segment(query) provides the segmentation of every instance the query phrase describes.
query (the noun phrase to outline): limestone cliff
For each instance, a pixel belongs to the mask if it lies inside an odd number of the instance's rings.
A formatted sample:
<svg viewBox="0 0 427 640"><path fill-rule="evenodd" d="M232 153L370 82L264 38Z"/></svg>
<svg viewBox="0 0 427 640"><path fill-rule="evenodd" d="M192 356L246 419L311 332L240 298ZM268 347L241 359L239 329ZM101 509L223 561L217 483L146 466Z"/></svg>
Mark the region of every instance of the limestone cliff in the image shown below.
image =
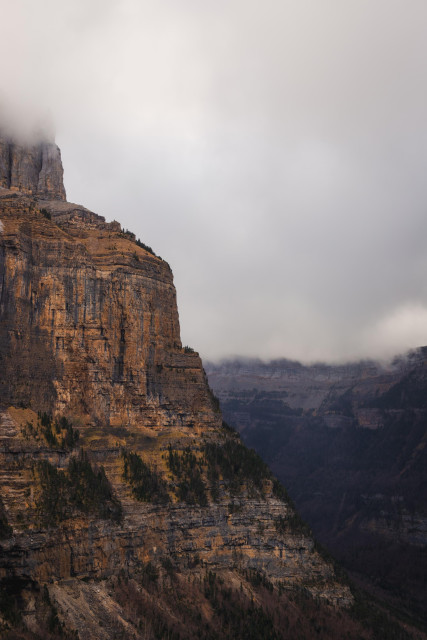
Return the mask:
<svg viewBox="0 0 427 640"><path fill-rule="evenodd" d="M181 345L175 292L170 267L131 234L80 206L65 202L57 177L50 182L41 156L31 148L16 166L25 167L21 183L10 169L2 170L4 188L0 190L0 560L0 636L18 638L106 638L281 638L286 624L291 637L340 638L343 623L349 638L376 638L346 611L354 602L349 587L336 577L332 563L321 556L306 525L299 519L284 490L258 456L243 446L237 435L223 425L217 401L210 391L199 355ZM316 611L317 618L304 617L303 611ZM40 180L51 187L39 190Z"/></svg>
<svg viewBox="0 0 427 640"><path fill-rule="evenodd" d="M66 196L63 181L63 170L60 151L57 145L52 142L44 140L31 143L24 143L0 131L0 186L11 190L29 194L42 199L56 199L66 201Z"/></svg>
<svg viewBox="0 0 427 640"><path fill-rule="evenodd" d="M103 424L123 424L140 420L152 427L162 427L167 424L200 421L218 422L218 415L212 411L212 404L199 357L193 353L186 353L181 347L175 290L170 269L165 262L141 248L113 223L109 225L93 217L91 224L82 225L82 215L76 222L76 208L70 208L75 226L68 220L67 231L43 217L30 201L5 191L0 197L3 228L0 251L0 341L3 376L0 385L0 402L30 405L39 410L84 415Z"/></svg>

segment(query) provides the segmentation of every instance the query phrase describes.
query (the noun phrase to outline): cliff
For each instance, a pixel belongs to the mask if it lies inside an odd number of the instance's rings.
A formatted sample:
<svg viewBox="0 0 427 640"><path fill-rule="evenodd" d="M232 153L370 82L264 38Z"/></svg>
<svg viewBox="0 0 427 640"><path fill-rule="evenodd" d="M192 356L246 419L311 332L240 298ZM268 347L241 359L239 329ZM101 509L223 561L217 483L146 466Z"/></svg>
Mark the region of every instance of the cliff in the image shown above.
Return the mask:
<svg viewBox="0 0 427 640"><path fill-rule="evenodd" d="M287 628L291 637L340 638L343 625L349 638L379 637L349 611L355 601L347 584L337 577L332 561L324 558L285 492L260 458L243 446L237 435L223 424L217 401L211 392L198 354L181 345L175 291L170 267L129 232L78 205L66 202L61 180L48 192L39 189L42 163L35 192L35 173L25 169L23 183L9 175L0 192L0 462L0 636L7 638L197 638L281 638ZM32 146L20 166L40 167Z"/></svg>
<svg viewBox="0 0 427 640"><path fill-rule="evenodd" d="M63 170L60 151L55 143L44 139L40 141L29 143L24 143L0 130L0 187L32 195L38 198L47 200L56 199L66 201L66 195L63 183Z"/></svg>
<svg viewBox="0 0 427 640"><path fill-rule="evenodd" d="M337 366L322 364L307 366L285 360L263 363L255 361L234 361L206 365L210 383L220 399L225 418L240 431L247 445L255 447L289 490L298 508L317 536L346 567L376 592L417 619L425 620L425 604L427 600L424 577L426 572L427 516L426 470L427 372L426 348L419 348L386 365L374 362L363 362Z"/></svg>
<svg viewBox="0 0 427 640"><path fill-rule="evenodd" d="M336 365L324 363L305 365L297 361L282 359L265 362L254 359L243 359L225 360L219 363L207 362L206 367L212 386L217 392L223 403L241 393L243 397L253 390L257 393L273 394L290 408L318 412L326 408L330 399L344 394L350 389L362 397L365 403L394 384L399 377L411 369L416 358L415 353L409 358L398 359L387 366L372 360Z"/></svg>
<svg viewBox="0 0 427 640"><path fill-rule="evenodd" d="M108 224L92 214L91 221L85 221L90 213L73 205L69 209L69 218L56 225L53 220L66 217L63 207L48 220L31 200L6 191L0 197L3 230L0 251L0 346L3 375L0 385L0 401L7 404L15 403L54 413L63 412L103 424L133 424L138 421L154 428L177 423L202 422L218 423L218 416L212 412L212 404L199 357L193 353L185 353L181 346L175 290L169 265L140 247L114 223Z"/></svg>

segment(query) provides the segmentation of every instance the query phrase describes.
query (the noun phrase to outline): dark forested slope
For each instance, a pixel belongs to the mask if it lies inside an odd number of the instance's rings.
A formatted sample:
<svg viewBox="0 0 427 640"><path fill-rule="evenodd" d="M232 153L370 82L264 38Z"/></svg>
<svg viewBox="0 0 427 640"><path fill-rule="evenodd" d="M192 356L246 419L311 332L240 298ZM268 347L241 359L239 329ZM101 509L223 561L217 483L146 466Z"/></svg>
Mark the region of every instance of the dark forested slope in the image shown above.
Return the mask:
<svg viewBox="0 0 427 640"><path fill-rule="evenodd" d="M387 367L371 362L341 366L315 365L311 367L288 361L277 361L266 364L256 361L237 361L207 366L209 381L220 400L225 419L240 431L246 443L257 450L287 487L299 510L312 528L315 535L350 570L378 593L416 617L426 620L427 582L427 348L422 348L396 360Z"/></svg>

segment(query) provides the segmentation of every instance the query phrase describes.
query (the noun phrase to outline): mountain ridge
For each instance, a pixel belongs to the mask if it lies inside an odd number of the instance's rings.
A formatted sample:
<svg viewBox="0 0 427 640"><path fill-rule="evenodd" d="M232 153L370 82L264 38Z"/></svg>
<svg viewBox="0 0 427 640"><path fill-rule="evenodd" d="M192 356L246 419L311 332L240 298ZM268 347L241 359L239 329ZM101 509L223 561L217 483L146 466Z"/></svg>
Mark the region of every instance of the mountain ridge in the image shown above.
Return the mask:
<svg viewBox="0 0 427 640"><path fill-rule="evenodd" d="M426 487L426 433L427 349L423 346L395 359L388 366L372 363L350 364L345 367L290 365L283 360L281 364L239 363L206 364L209 381L220 400L225 419L238 429L247 445L255 448L287 487L298 508L322 543L367 585L420 620L425 620L426 593L423 578L427 540Z"/></svg>

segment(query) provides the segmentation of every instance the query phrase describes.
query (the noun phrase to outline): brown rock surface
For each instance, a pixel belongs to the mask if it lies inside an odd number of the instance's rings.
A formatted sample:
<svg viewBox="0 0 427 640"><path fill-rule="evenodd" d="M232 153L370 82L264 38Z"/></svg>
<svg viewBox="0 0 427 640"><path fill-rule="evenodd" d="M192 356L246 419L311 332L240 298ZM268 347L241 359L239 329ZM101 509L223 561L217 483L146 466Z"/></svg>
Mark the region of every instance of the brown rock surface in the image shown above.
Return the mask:
<svg viewBox="0 0 427 640"><path fill-rule="evenodd" d="M215 413L198 354L184 352L181 346L175 290L170 269L165 262L136 245L129 237L117 230L117 223L106 224L94 215L91 224L69 224L72 235L44 217L30 199L5 191L0 197L0 218L3 224L0 248L0 345L3 373L0 385L0 402L28 404L39 410L82 415L102 423L126 424L140 421L151 427L162 427L167 424L208 423L218 424L219 414ZM69 216L73 220L80 211L72 204ZM90 213L81 208L81 213L86 216Z"/></svg>

